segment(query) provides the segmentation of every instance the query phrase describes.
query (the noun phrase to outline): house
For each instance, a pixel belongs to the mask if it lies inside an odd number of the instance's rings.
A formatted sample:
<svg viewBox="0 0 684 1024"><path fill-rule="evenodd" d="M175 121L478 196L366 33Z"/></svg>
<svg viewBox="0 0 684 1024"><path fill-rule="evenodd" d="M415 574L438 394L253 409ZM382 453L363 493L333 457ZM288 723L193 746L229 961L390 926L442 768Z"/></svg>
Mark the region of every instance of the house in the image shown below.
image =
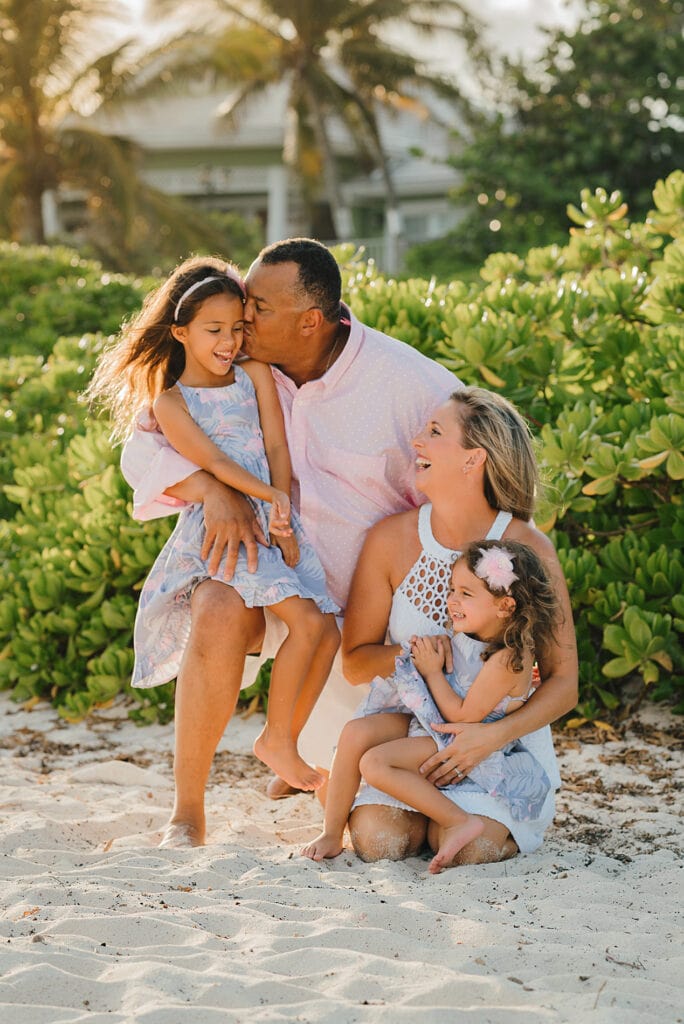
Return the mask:
<svg viewBox="0 0 684 1024"><path fill-rule="evenodd" d="M193 87L151 99L138 99L115 109L100 109L89 120L100 131L131 139L142 149L142 175L153 187L180 197L204 209L235 212L262 221L266 242L311 231L292 176L283 162L287 91L284 82L250 98L234 122L220 113L231 97L224 91L212 91L198 83ZM449 191L458 181L456 172L444 162L452 145L448 129L407 110L391 115L382 111L380 125L398 199L399 215L398 236L394 246L387 214L386 190L379 170L366 173L354 162L352 146L344 124L334 121L329 125L332 147L339 164L344 193L351 211L353 228L353 242L365 245L368 253L386 272L400 269L401 253L409 246L447 233L459 220L459 211L449 200ZM323 222L318 235L326 233Z"/></svg>

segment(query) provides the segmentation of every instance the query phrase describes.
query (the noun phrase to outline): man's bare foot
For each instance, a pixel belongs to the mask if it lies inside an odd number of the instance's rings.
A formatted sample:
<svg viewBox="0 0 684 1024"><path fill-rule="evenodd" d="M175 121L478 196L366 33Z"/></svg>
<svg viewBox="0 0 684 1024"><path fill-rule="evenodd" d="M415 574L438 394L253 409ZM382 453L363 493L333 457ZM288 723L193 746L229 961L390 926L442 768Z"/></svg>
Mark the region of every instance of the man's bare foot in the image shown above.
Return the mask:
<svg viewBox="0 0 684 1024"><path fill-rule="evenodd" d="M176 849L189 848L203 846L205 842L205 834L203 829L189 823L179 822L169 822L165 829L161 840L159 844L159 849Z"/></svg>
<svg viewBox="0 0 684 1024"><path fill-rule="evenodd" d="M315 861L319 861L325 858L333 858L342 853L343 849L342 837L338 835L334 835L323 832L315 839L301 849L300 855L311 859Z"/></svg>
<svg viewBox="0 0 684 1024"><path fill-rule="evenodd" d="M314 791L321 787L325 781L324 777L302 759L297 752L296 746L290 738L275 742L268 735L267 726L254 742L253 749L254 754L288 785L294 788L305 791Z"/></svg>
<svg viewBox="0 0 684 1024"><path fill-rule="evenodd" d="M305 792L300 789L291 786L277 775L274 775L269 781L266 787L266 796L273 800L279 800Z"/></svg>
<svg viewBox="0 0 684 1024"><path fill-rule="evenodd" d="M484 831L484 823L481 818L469 814L463 823L445 828L441 834L442 840L438 850L429 865L429 873L436 874L453 865L455 857L462 848L475 839Z"/></svg>

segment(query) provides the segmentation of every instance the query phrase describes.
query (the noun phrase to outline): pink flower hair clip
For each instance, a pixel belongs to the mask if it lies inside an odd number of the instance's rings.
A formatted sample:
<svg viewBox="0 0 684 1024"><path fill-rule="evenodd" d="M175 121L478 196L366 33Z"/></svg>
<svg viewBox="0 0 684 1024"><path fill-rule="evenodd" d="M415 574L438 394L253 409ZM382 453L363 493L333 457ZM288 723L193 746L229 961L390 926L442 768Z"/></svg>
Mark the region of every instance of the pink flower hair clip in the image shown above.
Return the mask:
<svg viewBox="0 0 684 1024"><path fill-rule="evenodd" d="M513 582L520 578L513 570L514 555L504 548L480 549L481 557L474 569L476 575L487 583L489 588L493 590L503 590L508 592Z"/></svg>

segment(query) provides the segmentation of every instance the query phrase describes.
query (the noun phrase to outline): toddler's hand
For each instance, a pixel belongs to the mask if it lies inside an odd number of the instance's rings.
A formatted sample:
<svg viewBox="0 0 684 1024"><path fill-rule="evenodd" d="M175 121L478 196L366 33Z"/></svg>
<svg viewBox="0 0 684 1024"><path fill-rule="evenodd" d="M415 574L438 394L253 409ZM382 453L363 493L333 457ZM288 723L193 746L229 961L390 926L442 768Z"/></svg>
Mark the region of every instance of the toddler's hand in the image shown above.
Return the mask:
<svg viewBox="0 0 684 1024"><path fill-rule="evenodd" d="M292 535L292 530L290 524L290 518L291 510L289 497L285 492L274 490L273 498L271 502L269 518L269 532L280 537L288 537Z"/></svg>
<svg viewBox="0 0 684 1024"><path fill-rule="evenodd" d="M270 540L281 550L286 566L293 567L298 563L300 555L298 543L294 535L284 536L280 536L273 534Z"/></svg>
<svg viewBox="0 0 684 1024"><path fill-rule="evenodd" d="M436 642L437 638L431 637L423 637L413 636L411 640L411 656L414 664L419 673L425 678L443 669L445 662L445 652L441 643Z"/></svg>

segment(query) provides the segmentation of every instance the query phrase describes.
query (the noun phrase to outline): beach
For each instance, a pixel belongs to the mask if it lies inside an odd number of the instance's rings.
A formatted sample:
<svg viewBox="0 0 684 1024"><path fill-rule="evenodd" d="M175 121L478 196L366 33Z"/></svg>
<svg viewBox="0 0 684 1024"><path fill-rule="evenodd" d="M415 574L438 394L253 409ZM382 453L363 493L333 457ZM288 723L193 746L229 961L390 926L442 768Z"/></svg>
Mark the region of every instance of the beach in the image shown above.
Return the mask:
<svg viewBox="0 0 684 1024"><path fill-rule="evenodd" d="M319 831L322 813L313 795L272 802L263 795L269 773L249 752L264 719L235 717L220 744L208 792L208 846L196 849L156 849L172 800L172 726L135 726L121 701L78 724L65 724L44 701L29 710L0 694L0 794L2 886L0 1018L10 1024L280 1022L474 1022L488 1024L582 1021L605 1022L683 1021L682 906L682 720L650 705L628 727L555 733L563 780L555 823L542 850L498 864L463 867L430 877L427 856L396 863L363 864L349 848L336 860L314 863L298 856L301 845Z"/></svg>

